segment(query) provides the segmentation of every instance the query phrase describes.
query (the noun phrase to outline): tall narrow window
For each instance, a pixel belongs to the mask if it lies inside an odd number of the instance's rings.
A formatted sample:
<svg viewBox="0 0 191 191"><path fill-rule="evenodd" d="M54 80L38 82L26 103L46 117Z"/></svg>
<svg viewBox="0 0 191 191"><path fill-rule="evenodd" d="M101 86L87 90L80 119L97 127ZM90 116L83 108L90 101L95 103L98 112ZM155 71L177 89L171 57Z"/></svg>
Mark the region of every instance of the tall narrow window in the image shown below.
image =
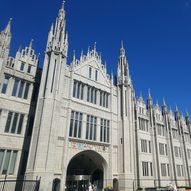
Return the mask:
<svg viewBox="0 0 191 191"><path fill-rule="evenodd" d="M141 143L141 152L143 152L147 153L147 140L143 140L142 138Z"/></svg>
<svg viewBox="0 0 191 191"><path fill-rule="evenodd" d="M79 100L80 96L80 91L81 83L78 82L77 89L77 97Z"/></svg>
<svg viewBox="0 0 191 191"><path fill-rule="evenodd" d="M3 81L1 92L1 93L6 94L9 80L10 77L9 76L5 76L4 80Z"/></svg>
<svg viewBox="0 0 191 191"><path fill-rule="evenodd" d="M108 108L109 96L110 95L106 94L106 108Z"/></svg>
<svg viewBox="0 0 191 191"><path fill-rule="evenodd" d="M14 85L12 93L12 96L16 96L17 94L18 87L19 83L19 81L20 80L16 79L15 78Z"/></svg>
<svg viewBox="0 0 191 191"><path fill-rule="evenodd" d="M81 138L82 126L83 115L84 114L80 113L79 124L78 137L79 138Z"/></svg>
<svg viewBox="0 0 191 191"><path fill-rule="evenodd" d="M161 163L161 175L163 176L167 176L166 165L167 164Z"/></svg>
<svg viewBox="0 0 191 191"><path fill-rule="evenodd" d="M109 144L110 134L110 122L111 121L107 120L107 141Z"/></svg>
<svg viewBox="0 0 191 191"><path fill-rule="evenodd" d="M13 151L10 163L9 168L9 174L12 174L10 175L14 174L14 172L16 161L17 155L17 151Z"/></svg>
<svg viewBox="0 0 191 191"><path fill-rule="evenodd" d="M6 124L5 128L5 132L9 132L10 127L12 119L13 112L9 112L8 115Z"/></svg>
<svg viewBox="0 0 191 191"><path fill-rule="evenodd" d="M5 150L1 149L0 149L0 171L2 166ZM1 175L1 170L0 173Z"/></svg>
<svg viewBox="0 0 191 191"><path fill-rule="evenodd" d="M23 94L24 86L25 82L23 81L21 81L20 84L18 95L19 98L22 98Z"/></svg>
<svg viewBox="0 0 191 191"><path fill-rule="evenodd" d="M24 94L24 99L27 99L28 98L28 94L30 86L30 84L28 83L26 83Z"/></svg>
<svg viewBox="0 0 191 191"><path fill-rule="evenodd" d="M87 92L87 100L89 103L90 99L90 95L91 89L88 85Z"/></svg>
<svg viewBox="0 0 191 191"><path fill-rule="evenodd" d="M167 171L169 177L170 175L170 168L168 163L167 165Z"/></svg>
<svg viewBox="0 0 191 191"><path fill-rule="evenodd" d="M89 67L89 77L91 80L92 76L92 69L93 68Z"/></svg>
<svg viewBox="0 0 191 191"><path fill-rule="evenodd" d="M152 162L150 162L150 175L153 176L153 169Z"/></svg>
<svg viewBox="0 0 191 191"><path fill-rule="evenodd" d="M72 136L77 137L77 133L78 123L78 119L79 113L77 111L75 114L75 118L74 131L74 135Z"/></svg>
<svg viewBox="0 0 191 191"><path fill-rule="evenodd" d="M94 95L94 90L96 89L92 88L91 89L91 98L90 102L93 103Z"/></svg>
<svg viewBox="0 0 191 191"><path fill-rule="evenodd" d="M95 79L97 82L98 78L98 70L95 70Z"/></svg>
<svg viewBox="0 0 191 191"><path fill-rule="evenodd" d="M13 122L11 130L11 133L15 133L17 127L17 123L19 114L17 113L14 114Z"/></svg>
<svg viewBox="0 0 191 191"><path fill-rule="evenodd" d="M73 97L76 97L76 89L77 83L74 79L73 90Z"/></svg>
<svg viewBox="0 0 191 191"><path fill-rule="evenodd" d="M29 73L31 73L31 65L29 65L27 71Z"/></svg>
<svg viewBox="0 0 191 191"><path fill-rule="evenodd" d="M165 155L165 154L164 144L163 143L159 143L159 151L160 155Z"/></svg>
<svg viewBox="0 0 191 191"><path fill-rule="evenodd" d="M102 106L102 96L103 92L101 90L100 92L100 106Z"/></svg>
<svg viewBox="0 0 191 191"><path fill-rule="evenodd" d="M11 154L11 150L7 150L5 157L5 160L3 166L2 174L8 174L8 169L10 161Z"/></svg>
<svg viewBox="0 0 191 191"><path fill-rule="evenodd" d="M72 136L73 132L74 118L74 111L72 111L71 114L70 127L69 136Z"/></svg>
<svg viewBox="0 0 191 191"><path fill-rule="evenodd" d="M98 103L97 102L97 90L95 90L94 93L94 104Z"/></svg>
<svg viewBox="0 0 191 191"><path fill-rule="evenodd" d="M83 100L84 92L84 84L82 84L81 89L81 100Z"/></svg>
<svg viewBox="0 0 191 191"><path fill-rule="evenodd" d="M103 142L108 142L109 144L110 129L110 121L105 119L101 119L101 121L100 125L101 123L100 128L100 141Z"/></svg>
<svg viewBox="0 0 191 191"><path fill-rule="evenodd" d="M20 66L20 70L23 71L24 69L25 64L22 62Z"/></svg>
<svg viewBox="0 0 191 191"><path fill-rule="evenodd" d="M149 176L149 167L148 162L142 162L142 170L143 176Z"/></svg>
<svg viewBox="0 0 191 191"><path fill-rule="evenodd" d="M101 106L105 107L105 100L106 102L105 98L106 94L105 96L105 91L103 94L103 105Z"/></svg>
<svg viewBox="0 0 191 191"><path fill-rule="evenodd" d="M0 174L9 175L15 174L14 173L14 172L17 156L17 151L10 150L6 150L0 149Z"/></svg>
<svg viewBox="0 0 191 191"><path fill-rule="evenodd" d="M86 131L86 139L92 140L96 140L97 123L97 118L93 116L89 115L87 115Z"/></svg>
<svg viewBox="0 0 191 191"><path fill-rule="evenodd" d="M149 147L149 153L151 153L151 141L148 141Z"/></svg>
<svg viewBox="0 0 191 191"><path fill-rule="evenodd" d="M21 114L20 117L17 131L18 134L21 134L22 130L23 123L24 115L25 114Z"/></svg>

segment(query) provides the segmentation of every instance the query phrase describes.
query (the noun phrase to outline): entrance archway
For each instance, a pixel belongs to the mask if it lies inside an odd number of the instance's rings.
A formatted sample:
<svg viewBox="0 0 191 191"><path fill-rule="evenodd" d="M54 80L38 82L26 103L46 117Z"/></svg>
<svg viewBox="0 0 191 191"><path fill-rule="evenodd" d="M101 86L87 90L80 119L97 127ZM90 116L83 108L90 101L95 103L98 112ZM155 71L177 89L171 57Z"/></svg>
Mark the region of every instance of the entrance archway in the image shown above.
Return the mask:
<svg viewBox="0 0 191 191"><path fill-rule="evenodd" d="M102 190L103 188L104 175L106 167L106 163L102 156L96 152L94 151L89 150L87 151L83 151L73 157L70 161L68 165L67 171L66 186L66 191L86 191L90 183L97 187L97 191Z"/></svg>

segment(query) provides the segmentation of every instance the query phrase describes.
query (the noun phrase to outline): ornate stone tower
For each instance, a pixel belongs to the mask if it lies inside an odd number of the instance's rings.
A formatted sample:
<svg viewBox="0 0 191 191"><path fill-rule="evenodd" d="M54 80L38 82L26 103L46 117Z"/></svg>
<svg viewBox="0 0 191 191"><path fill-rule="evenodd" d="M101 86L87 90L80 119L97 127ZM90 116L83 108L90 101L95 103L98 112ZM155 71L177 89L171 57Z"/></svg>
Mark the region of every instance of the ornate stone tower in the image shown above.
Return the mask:
<svg viewBox="0 0 191 191"><path fill-rule="evenodd" d="M4 60L5 62L8 58L10 48L11 36L12 36L11 33L11 23L12 19L10 19L5 29L1 32L0 33L0 70L1 70L3 63Z"/></svg>
<svg viewBox="0 0 191 191"><path fill-rule="evenodd" d="M31 144L29 160L27 170L27 176L33 178L37 176L41 176L44 181L41 182L47 185L41 185L46 190L51 190L53 177L55 174L59 174L58 170L55 170L55 156L58 150L56 149L57 144L60 126L60 117L61 102L64 85L64 73L66 66L66 62L68 50L68 36L65 30L65 18L64 3L58 13L55 25L52 25L49 33L48 38L44 61L43 71L42 76L37 107L36 116L34 124L33 135Z"/></svg>
<svg viewBox="0 0 191 191"><path fill-rule="evenodd" d="M117 78L118 100L118 127L119 135L118 139L119 143L119 150L120 154L118 155L119 159L119 173L121 176L122 180L126 179L126 181L122 181L121 183L124 187L128 187L127 185L132 183L132 182L134 178L134 165L135 167L134 160L134 126L134 91L131 79L129 74L129 70L128 63L125 53L125 50L122 43L121 49L120 50L120 54L118 62Z"/></svg>

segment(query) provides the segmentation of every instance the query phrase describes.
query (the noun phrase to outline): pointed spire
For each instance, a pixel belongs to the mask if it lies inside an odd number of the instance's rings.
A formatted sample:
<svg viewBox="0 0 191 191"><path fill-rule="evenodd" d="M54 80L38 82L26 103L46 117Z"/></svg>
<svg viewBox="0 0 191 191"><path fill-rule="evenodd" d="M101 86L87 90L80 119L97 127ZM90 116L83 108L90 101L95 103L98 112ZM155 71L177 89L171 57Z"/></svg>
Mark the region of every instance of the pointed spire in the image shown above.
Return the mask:
<svg viewBox="0 0 191 191"><path fill-rule="evenodd" d="M166 106L166 103L164 97L163 98L163 106Z"/></svg>
<svg viewBox="0 0 191 191"><path fill-rule="evenodd" d="M76 53L74 49L73 52L73 53L71 67L73 68L75 66L76 62Z"/></svg>
<svg viewBox="0 0 191 191"><path fill-rule="evenodd" d="M147 104L147 108L150 109L152 108L153 104L151 94L150 89L149 87L148 92Z"/></svg>
<svg viewBox="0 0 191 191"><path fill-rule="evenodd" d="M5 33L8 34L12 33L11 32L11 26L12 18L10 18L8 23L5 29Z"/></svg>
<svg viewBox="0 0 191 191"><path fill-rule="evenodd" d="M186 109L186 117L188 117L189 119L190 115L189 117L189 113Z"/></svg>
<svg viewBox="0 0 191 191"><path fill-rule="evenodd" d="M53 36L54 24L54 23L51 24L50 32Z"/></svg>
<svg viewBox="0 0 191 191"><path fill-rule="evenodd" d="M113 71L111 71L110 82L111 80L111 87L113 84L114 76L113 75Z"/></svg>
<svg viewBox="0 0 191 191"><path fill-rule="evenodd" d="M123 40L121 40L121 48L124 49L123 42Z"/></svg>
<svg viewBox="0 0 191 191"><path fill-rule="evenodd" d="M61 9L59 11L59 17L61 17L63 19L65 16L65 10L64 9L65 1L63 0L62 2Z"/></svg>
<svg viewBox="0 0 191 191"><path fill-rule="evenodd" d="M158 98L156 101L156 106L159 107Z"/></svg>
<svg viewBox="0 0 191 191"><path fill-rule="evenodd" d="M96 41L94 44L94 56L96 53Z"/></svg>
<svg viewBox="0 0 191 191"><path fill-rule="evenodd" d="M21 52L22 46L20 45L17 51L17 52Z"/></svg>
<svg viewBox="0 0 191 191"><path fill-rule="evenodd" d="M163 98L162 111L163 115L167 113L167 108L166 103L164 97Z"/></svg>
<svg viewBox="0 0 191 191"><path fill-rule="evenodd" d="M179 112L178 106L176 104L175 111L178 112Z"/></svg>
<svg viewBox="0 0 191 191"><path fill-rule="evenodd" d="M176 104L175 113L176 120L180 119L180 113L177 105Z"/></svg>
<svg viewBox="0 0 191 191"><path fill-rule="evenodd" d="M99 56L100 64L102 61L102 55L101 51Z"/></svg>
<svg viewBox="0 0 191 191"><path fill-rule="evenodd" d="M189 127L191 123L190 118L189 112L186 110L186 115L185 117L186 123Z"/></svg>
<svg viewBox="0 0 191 191"><path fill-rule="evenodd" d="M148 90L148 99L152 99L151 92L150 91L150 87Z"/></svg>
<svg viewBox="0 0 191 191"><path fill-rule="evenodd" d="M31 48L32 50L32 45L34 40L32 38L29 45L30 50Z"/></svg>
<svg viewBox="0 0 191 191"><path fill-rule="evenodd" d="M80 59L81 62L83 59L83 54L84 56L83 51L82 49Z"/></svg>
<svg viewBox="0 0 191 191"><path fill-rule="evenodd" d="M76 55L75 50L73 50L73 54L72 59L74 62L76 59Z"/></svg>
<svg viewBox="0 0 191 191"><path fill-rule="evenodd" d="M123 41L121 41L120 56L124 56L123 57L125 56L125 51Z"/></svg>
<svg viewBox="0 0 191 191"><path fill-rule="evenodd" d="M64 0L62 1L62 5L61 9L65 10L64 9L64 6L66 1Z"/></svg>

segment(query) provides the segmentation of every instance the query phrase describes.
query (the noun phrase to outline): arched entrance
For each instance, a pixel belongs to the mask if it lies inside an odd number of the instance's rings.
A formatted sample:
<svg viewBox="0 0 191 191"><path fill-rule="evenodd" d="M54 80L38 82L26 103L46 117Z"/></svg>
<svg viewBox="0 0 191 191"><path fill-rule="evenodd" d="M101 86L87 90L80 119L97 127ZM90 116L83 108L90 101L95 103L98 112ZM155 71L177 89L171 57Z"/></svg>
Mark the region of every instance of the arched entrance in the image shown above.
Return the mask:
<svg viewBox="0 0 191 191"><path fill-rule="evenodd" d="M66 191L86 191L90 183L97 187L97 191L102 190L103 186L104 175L104 171L106 167L106 163L102 156L95 152L96 151L87 150L89 151L85 151L81 152L73 157L69 163L67 170L66 187Z"/></svg>

